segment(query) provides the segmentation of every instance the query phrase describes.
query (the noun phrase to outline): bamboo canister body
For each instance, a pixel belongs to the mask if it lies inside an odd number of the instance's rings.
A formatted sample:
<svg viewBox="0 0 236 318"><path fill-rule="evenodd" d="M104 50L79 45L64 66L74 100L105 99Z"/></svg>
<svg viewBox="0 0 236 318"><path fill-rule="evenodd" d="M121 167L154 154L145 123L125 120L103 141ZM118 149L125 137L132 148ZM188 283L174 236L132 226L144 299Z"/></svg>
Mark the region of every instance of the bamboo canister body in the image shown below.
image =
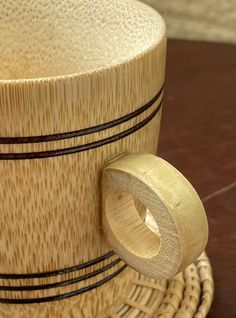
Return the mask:
<svg viewBox="0 0 236 318"><path fill-rule="evenodd" d="M124 152L141 152L156 153L160 123L165 67L166 41L164 23L158 14L139 2L115 1L111 6L110 1L79 1L76 5L63 0L59 6L50 1L42 2L16 2L6 4L2 13L2 25L9 25L8 29L0 28L0 32L5 44L0 53L1 58L0 103L1 110L0 123L0 246L0 286L0 316L4 318L11 317L74 317L78 318L103 317L125 298L135 272L114 255L103 234L101 220L101 194L100 177L105 164L114 157Z"/></svg>

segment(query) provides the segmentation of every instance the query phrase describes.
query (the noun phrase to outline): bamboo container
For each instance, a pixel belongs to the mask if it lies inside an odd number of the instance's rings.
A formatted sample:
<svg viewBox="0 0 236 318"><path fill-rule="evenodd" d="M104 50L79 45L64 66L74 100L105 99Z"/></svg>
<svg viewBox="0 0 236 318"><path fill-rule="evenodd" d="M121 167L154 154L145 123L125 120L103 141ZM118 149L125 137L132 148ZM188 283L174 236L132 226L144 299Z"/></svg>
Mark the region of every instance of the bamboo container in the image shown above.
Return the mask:
<svg viewBox="0 0 236 318"><path fill-rule="evenodd" d="M207 223L204 209L195 191L188 182L178 171L163 160L155 156L159 134L164 85L166 46L166 32L163 20L154 10L137 1L118 0L38 1L1 1L0 20L0 109L0 216L0 316L4 318L106 317L126 298L137 270L150 277L167 278L182 270L197 258L205 248L207 237ZM145 222L147 210L157 223L156 230L150 229Z"/></svg>

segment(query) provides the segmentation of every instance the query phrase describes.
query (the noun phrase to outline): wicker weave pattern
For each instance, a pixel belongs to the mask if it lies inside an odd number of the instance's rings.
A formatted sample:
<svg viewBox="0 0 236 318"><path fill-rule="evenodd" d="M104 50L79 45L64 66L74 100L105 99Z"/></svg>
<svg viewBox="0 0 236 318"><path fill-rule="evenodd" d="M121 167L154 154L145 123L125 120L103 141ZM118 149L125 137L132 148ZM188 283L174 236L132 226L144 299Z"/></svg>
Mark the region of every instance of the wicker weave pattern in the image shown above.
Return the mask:
<svg viewBox="0 0 236 318"><path fill-rule="evenodd" d="M146 318L150 317L155 318L202 318L206 317L211 305L213 298L214 285L211 267L209 260L205 253L203 253L194 264L190 265L184 272L180 273L169 280L156 281L138 274L137 275L133 282L133 287L128 298L110 318Z"/></svg>

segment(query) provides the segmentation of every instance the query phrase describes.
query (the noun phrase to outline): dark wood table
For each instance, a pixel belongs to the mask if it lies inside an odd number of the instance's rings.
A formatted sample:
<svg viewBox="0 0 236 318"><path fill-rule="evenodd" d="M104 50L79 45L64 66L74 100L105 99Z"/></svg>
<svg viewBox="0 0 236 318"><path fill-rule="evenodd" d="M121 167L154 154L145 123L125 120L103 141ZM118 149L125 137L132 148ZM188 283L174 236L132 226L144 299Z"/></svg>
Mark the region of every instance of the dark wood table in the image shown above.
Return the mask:
<svg viewBox="0 0 236 318"><path fill-rule="evenodd" d="M159 148L159 155L177 167L190 181L194 186L203 200L208 216L210 233L207 251L212 263L215 283L215 293L213 305L208 318L236 318L236 312L236 46L223 44L170 40L168 45L167 66L167 73L162 125Z"/></svg>

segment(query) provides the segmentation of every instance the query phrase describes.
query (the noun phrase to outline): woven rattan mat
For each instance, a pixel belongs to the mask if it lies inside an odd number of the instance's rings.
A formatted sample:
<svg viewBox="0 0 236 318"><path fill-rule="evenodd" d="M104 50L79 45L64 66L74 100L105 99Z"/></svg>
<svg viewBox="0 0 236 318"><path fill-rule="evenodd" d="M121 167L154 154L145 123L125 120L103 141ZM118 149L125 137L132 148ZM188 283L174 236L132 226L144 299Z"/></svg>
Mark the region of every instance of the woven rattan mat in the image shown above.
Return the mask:
<svg viewBox="0 0 236 318"><path fill-rule="evenodd" d="M214 285L211 266L208 258L204 252L194 264L190 265L185 271L168 280L157 281L138 274L136 278L133 282L133 286L129 296L121 306L108 318L144 318L148 317L157 318L193 318L201 318L206 317L211 305L213 298Z"/></svg>

